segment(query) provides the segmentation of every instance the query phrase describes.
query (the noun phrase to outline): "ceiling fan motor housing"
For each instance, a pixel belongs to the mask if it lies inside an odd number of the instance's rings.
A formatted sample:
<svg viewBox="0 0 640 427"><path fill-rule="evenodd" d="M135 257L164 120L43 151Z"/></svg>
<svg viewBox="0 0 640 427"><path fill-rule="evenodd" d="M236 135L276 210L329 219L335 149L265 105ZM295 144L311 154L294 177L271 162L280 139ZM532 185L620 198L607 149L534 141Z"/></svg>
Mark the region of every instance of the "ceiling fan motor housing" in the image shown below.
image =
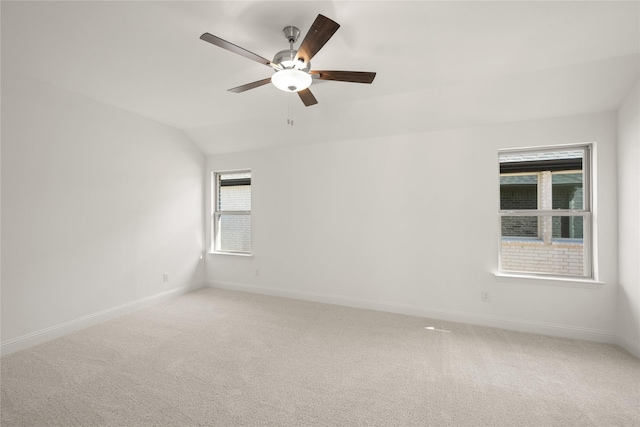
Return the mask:
<svg viewBox="0 0 640 427"><path fill-rule="evenodd" d="M293 49L293 44L299 39L300 31L296 26L287 26L282 30L290 45L290 49L280 51L274 56L273 63L280 65L285 69L295 69L307 72L310 68L310 63L305 63L304 59L295 60L295 57L298 51Z"/></svg>
<svg viewBox="0 0 640 427"><path fill-rule="evenodd" d="M306 63L303 60L295 61L297 50L287 49L288 50L283 50L275 54L272 62L280 65L285 69L295 69L307 72L310 70L310 62Z"/></svg>

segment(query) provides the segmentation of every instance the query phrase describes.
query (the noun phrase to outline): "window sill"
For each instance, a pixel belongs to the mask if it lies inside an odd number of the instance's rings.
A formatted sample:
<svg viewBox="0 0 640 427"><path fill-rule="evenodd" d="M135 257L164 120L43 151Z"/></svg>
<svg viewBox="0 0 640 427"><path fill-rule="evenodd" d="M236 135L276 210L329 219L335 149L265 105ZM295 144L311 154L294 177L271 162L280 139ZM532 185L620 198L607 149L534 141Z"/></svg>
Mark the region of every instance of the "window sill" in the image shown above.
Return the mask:
<svg viewBox="0 0 640 427"><path fill-rule="evenodd" d="M213 251L208 252L209 255L224 255L242 257L251 257L254 255L251 253L229 252Z"/></svg>
<svg viewBox="0 0 640 427"><path fill-rule="evenodd" d="M592 279L572 278L557 277L559 276L549 277L537 276L513 273L494 273L494 276L500 281L504 281L508 280L512 282L516 279L516 281L526 283L531 283L554 286L569 287L591 289L600 289L605 283Z"/></svg>

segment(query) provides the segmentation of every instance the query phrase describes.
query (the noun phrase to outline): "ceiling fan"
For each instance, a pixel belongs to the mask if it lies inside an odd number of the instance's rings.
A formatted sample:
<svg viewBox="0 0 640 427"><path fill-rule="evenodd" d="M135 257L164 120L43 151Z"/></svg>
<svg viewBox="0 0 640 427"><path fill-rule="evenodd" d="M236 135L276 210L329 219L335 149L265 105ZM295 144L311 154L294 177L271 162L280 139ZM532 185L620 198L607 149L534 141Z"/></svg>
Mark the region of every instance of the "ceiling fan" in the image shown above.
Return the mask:
<svg viewBox="0 0 640 427"><path fill-rule="evenodd" d="M297 27L291 26L284 27L283 31L290 45L289 49L278 52L271 61L234 44L208 33L203 33L200 39L222 48L273 68L275 72L271 77L229 89L230 92L239 93L271 83L278 88L287 92L297 92L305 106L317 105L317 101L309 88L314 79L371 84L375 77L376 72L342 71L312 70L310 61L341 26L323 15L319 14L297 50L293 50L293 45L299 37L300 31Z"/></svg>

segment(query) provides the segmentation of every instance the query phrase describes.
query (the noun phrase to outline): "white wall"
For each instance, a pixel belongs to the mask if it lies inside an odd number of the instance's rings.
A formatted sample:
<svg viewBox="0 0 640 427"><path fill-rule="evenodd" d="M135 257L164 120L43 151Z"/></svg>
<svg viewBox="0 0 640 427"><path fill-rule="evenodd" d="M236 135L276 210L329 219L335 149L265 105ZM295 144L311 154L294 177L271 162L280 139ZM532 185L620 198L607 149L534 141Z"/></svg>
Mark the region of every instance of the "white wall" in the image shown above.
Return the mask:
<svg viewBox="0 0 640 427"><path fill-rule="evenodd" d="M199 258L204 248L203 194L204 156L180 131L77 95L24 75L18 75L3 64L2 91L2 350L6 353L68 331L186 290L204 284L204 261ZM163 282L163 272L169 272L169 282Z"/></svg>
<svg viewBox="0 0 640 427"><path fill-rule="evenodd" d="M252 168L254 256L249 258L209 254L207 260L207 281L214 286L330 302L551 334L615 342L616 322L615 316L617 279L616 120L615 112L487 127L334 142L207 157L207 171ZM517 279L496 278L498 242L498 148L577 143L596 141L598 254L599 286ZM491 302L481 302L482 290L489 291Z"/></svg>
<svg viewBox="0 0 640 427"><path fill-rule="evenodd" d="M637 82L618 111L618 198L619 244L618 248L619 258L619 279L620 285L618 297L618 327L621 340L620 344L640 357L640 209L639 205L640 193L640 112L639 104L640 96L640 86Z"/></svg>

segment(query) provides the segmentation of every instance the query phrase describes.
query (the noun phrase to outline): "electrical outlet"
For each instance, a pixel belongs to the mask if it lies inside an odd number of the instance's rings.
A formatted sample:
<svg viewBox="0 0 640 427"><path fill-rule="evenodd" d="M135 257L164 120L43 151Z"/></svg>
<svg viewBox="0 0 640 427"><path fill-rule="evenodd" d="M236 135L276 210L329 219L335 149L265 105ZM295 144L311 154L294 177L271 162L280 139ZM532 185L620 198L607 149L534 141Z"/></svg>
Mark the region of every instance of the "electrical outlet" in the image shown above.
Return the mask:
<svg viewBox="0 0 640 427"><path fill-rule="evenodd" d="M169 274L170 273L167 272L163 273L163 280L164 282L168 282L169 280Z"/></svg>
<svg viewBox="0 0 640 427"><path fill-rule="evenodd" d="M255 275L256 277L260 276L260 269L256 268L255 271Z"/></svg>
<svg viewBox="0 0 640 427"><path fill-rule="evenodd" d="M483 302L489 302L490 300L490 295L488 291L482 291L481 296Z"/></svg>

